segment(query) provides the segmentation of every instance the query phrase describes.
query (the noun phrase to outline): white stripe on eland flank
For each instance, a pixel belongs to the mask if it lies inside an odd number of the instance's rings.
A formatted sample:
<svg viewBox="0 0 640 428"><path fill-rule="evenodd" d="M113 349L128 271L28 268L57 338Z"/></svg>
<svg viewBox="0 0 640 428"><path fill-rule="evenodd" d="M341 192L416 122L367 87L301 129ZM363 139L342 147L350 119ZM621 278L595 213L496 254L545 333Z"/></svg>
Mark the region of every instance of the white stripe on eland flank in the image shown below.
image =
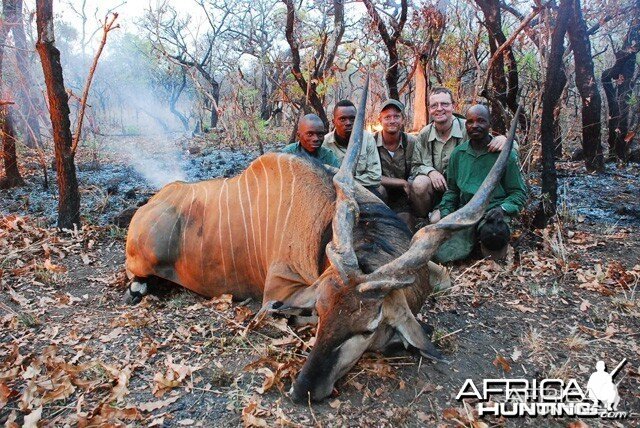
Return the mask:
<svg viewBox="0 0 640 428"><path fill-rule="evenodd" d="M294 198L296 191L295 187L296 185L296 175L294 171L292 163L294 158L290 157L288 160L289 167L291 174L292 178L291 185L291 191L289 205L287 213L285 218L285 222L280 235L281 235L279 247L279 254L282 254L282 246L283 240L287 227L294 202ZM308 219L312 221L316 219Z"/></svg>
<svg viewBox="0 0 640 428"><path fill-rule="evenodd" d="M248 178L248 174L245 172L243 175L245 179L245 187L248 198L249 206L249 213L251 224L251 238L253 243L254 253L254 258L255 264L260 270L260 280L264 279L264 275L262 269L258 260L258 256L256 242L256 235L255 233L254 222L252 204L252 196L249 189Z"/></svg>
<svg viewBox="0 0 640 428"><path fill-rule="evenodd" d="M228 179L225 179L223 183L223 187L226 187L226 199L227 221L227 227L229 234L229 244L231 249L230 253L231 253L232 262L234 275L236 280L236 286L239 286L239 282L238 277L233 241L233 232L231 226L230 217L229 196L229 192Z"/></svg>
<svg viewBox="0 0 640 428"><path fill-rule="evenodd" d="M248 230L247 226L243 200L242 197L242 193L240 183L240 177L236 178L238 199L241 211L242 222L244 227L244 239L246 247L246 258L248 259L252 274L252 278L255 280L257 278L255 274L256 273L252 258L250 255L250 251L248 239Z"/></svg>
<svg viewBox="0 0 640 428"><path fill-rule="evenodd" d="M275 222L276 224L276 236L279 232L281 236L284 230L279 227L280 219L280 212L282 204L283 193L284 179L282 172L281 163L281 156L278 156L277 160L278 166L278 175L280 179L279 199ZM273 260L273 250L274 246L272 244L272 250L270 256Z"/></svg>
<svg viewBox="0 0 640 428"><path fill-rule="evenodd" d="M270 222L269 211L270 206L269 195L269 188L270 190L269 181L269 173L266 168L262 159L263 158L259 158L262 167L265 174L265 182L266 206L265 219L266 223L265 230L265 238L263 254L263 257L266 261L267 253L267 247L270 240L269 232L269 226Z"/></svg>
<svg viewBox="0 0 640 428"><path fill-rule="evenodd" d="M208 190L206 182L199 182L204 189L204 195L205 195L203 208L201 217L201 221L202 235L200 238L200 253L201 275L200 281L203 285L205 283L204 264L204 252L205 230L205 222L206 212L208 205Z"/></svg>
<svg viewBox="0 0 640 428"><path fill-rule="evenodd" d="M261 226L262 219L260 205L260 195L261 193L260 182L256 174L254 165L251 165L250 169L254 177L256 185L256 204L258 212L258 248L262 249L262 224ZM262 268L264 272L266 272L266 268L263 264ZM261 254L261 258L264 263L264 254Z"/></svg>
<svg viewBox="0 0 640 428"><path fill-rule="evenodd" d="M219 250L221 257L222 266L223 270L223 276L226 289L227 287L227 278L225 258L225 248L223 244L222 237L222 195L224 182L219 188L220 194L219 192L218 205L218 217L219 215L218 224Z"/></svg>

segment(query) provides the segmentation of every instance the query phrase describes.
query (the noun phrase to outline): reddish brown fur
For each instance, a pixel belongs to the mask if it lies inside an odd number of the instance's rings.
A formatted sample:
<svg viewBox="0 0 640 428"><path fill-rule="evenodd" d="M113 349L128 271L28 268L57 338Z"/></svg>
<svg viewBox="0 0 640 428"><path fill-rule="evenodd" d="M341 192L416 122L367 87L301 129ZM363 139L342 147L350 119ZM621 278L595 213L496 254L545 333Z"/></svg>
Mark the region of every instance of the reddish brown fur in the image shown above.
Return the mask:
<svg viewBox="0 0 640 428"><path fill-rule="evenodd" d="M321 167L294 156L282 154L268 154L257 159L239 176L229 179L216 179L193 184L178 182L166 186L134 215L128 233L126 249L126 265L129 276L143 277L156 276L170 280L202 295L211 296L229 293L239 298L258 297L268 300L283 300L301 285L311 285L319 277L318 255L323 251L321 237L332 219L335 194L329 175L316 171Z"/></svg>

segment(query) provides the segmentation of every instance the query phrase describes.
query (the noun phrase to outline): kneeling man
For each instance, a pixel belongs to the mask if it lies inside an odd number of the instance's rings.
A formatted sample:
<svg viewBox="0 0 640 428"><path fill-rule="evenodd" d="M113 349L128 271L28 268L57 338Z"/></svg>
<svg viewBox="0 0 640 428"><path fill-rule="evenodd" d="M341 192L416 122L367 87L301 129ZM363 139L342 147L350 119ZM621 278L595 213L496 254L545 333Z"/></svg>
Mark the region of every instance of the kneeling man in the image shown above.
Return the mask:
<svg viewBox="0 0 640 428"><path fill-rule="evenodd" d="M506 171L493 193L487 212L477 226L454 233L450 239L442 245L436 255L436 259L441 262L464 259L470 254L479 239L482 256L500 259L505 257L510 236L509 221L521 211L527 199L527 193L516 153L512 150L510 154ZM447 170L447 189L439 206L442 217L462 207L473 197L499 156L499 152L490 152L488 146L492 139L490 132L491 125L489 110L483 105L473 105L467 112L465 126L469 139L455 148L451 154Z"/></svg>
<svg viewBox="0 0 640 428"><path fill-rule="evenodd" d="M338 168L340 167L340 162L332 151L322 146L323 140L326 133L325 127L320 117L314 114L307 114L301 118L298 124L297 133L298 141L283 148L281 152L296 154L313 158L325 164Z"/></svg>

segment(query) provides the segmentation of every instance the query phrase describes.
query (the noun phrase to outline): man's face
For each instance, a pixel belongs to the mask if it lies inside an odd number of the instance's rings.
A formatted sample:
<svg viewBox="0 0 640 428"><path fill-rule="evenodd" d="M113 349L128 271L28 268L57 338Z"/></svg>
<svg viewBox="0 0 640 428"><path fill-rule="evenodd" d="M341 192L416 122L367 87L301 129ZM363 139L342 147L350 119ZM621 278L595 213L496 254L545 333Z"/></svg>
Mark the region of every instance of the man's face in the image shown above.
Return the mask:
<svg viewBox="0 0 640 428"><path fill-rule="evenodd" d="M447 93L438 93L430 96L428 108L429 110L429 114L433 121L437 123L446 123L452 120L454 108L454 104L451 96Z"/></svg>
<svg viewBox="0 0 640 428"><path fill-rule="evenodd" d="M389 106L381 112L379 116L379 120L383 128L383 131L389 134L395 134L402 131L404 124L404 118L402 112L397 108L393 106Z"/></svg>
<svg viewBox="0 0 640 428"><path fill-rule="evenodd" d="M333 121L336 133L343 138L349 138L355 121L356 113L356 108L351 106L345 106L343 107L338 107L335 111Z"/></svg>
<svg viewBox="0 0 640 428"><path fill-rule="evenodd" d="M299 125L297 133L298 139L304 149L311 153L315 153L322 143L326 132L323 123L320 121L311 121L303 120Z"/></svg>
<svg viewBox="0 0 640 428"><path fill-rule="evenodd" d="M466 128L467 134L471 140L482 141L488 137L491 126L489 118L485 110L472 108L467 112L466 119Z"/></svg>

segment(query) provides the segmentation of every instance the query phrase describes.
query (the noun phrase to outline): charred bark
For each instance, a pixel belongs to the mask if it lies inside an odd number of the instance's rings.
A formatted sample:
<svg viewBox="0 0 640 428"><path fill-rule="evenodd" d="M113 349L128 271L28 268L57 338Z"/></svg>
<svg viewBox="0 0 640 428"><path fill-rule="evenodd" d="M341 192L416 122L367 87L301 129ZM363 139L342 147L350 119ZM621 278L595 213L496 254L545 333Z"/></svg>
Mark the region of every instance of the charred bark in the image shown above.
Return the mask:
<svg viewBox="0 0 640 428"><path fill-rule="evenodd" d="M372 20L372 24L376 27L381 38L387 49L388 55L388 66L385 73L385 78L387 85L389 98L400 100L398 87L399 75L398 64L399 66L398 42L407 19L408 0L401 0L400 16L398 22L392 22L393 33L389 34L387 27L373 4L372 0L363 0L363 1Z"/></svg>
<svg viewBox="0 0 640 428"><path fill-rule="evenodd" d="M72 229L76 226L80 226L80 197L72 148L72 135L70 127L68 97L65 89L62 69L60 61L60 53L55 44L52 0L36 0L36 16L38 40L36 46L42 65L50 108L50 115L53 131L56 168L59 193L57 226L61 228Z"/></svg>
<svg viewBox="0 0 640 428"><path fill-rule="evenodd" d="M540 228L546 225L550 217L555 214L557 201L557 176L555 163L556 147L556 131L557 119L556 108L566 83L566 78L563 67L564 39L570 18L572 0L561 0L551 39L551 51L548 59L542 104L541 129L542 161L542 188L541 201L534 219L534 226Z"/></svg>
<svg viewBox="0 0 640 428"><path fill-rule="evenodd" d="M316 60L313 65L308 79L304 77L301 66L300 47L294 34L296 9L293 0L283 0L287 9L285 36L291 50L292 62L291 70L294 77L299 86L306 95L305 99L304 108L310 105L322 120L328 130L329 128L329 120L324 107L323 97L318 93L318 85L323 83L327 76L331 73L336 54L345 30L344 23L344 0L333 0L334 27L331 37L325 37L318 48L315 56Z"/></svg>
<svg viewBox="0 0 640 428"><path fill-rule="evenodd" d="M40 126L38 118L43 107L40 100L40 95L37 91L37 86L34 82L30 69L28 54L29 50L27 44L23 23L23 17L22 13L23 5L23 0L5 0L3 4L4 14L9 24L14 39L16 54L16 62L21 79L21 83L18 90L20 94L23 123L23 140L25 145L31 148L40 147Z"/></svg>
<svg viewBox="0 0 640 428"><path fill-rule="evenodd" d="M3 159L5 176L0 179L0 188L10 188L24 184L18 168L15 131L13 124L11 106L10 104L5 104L0 107L1 135L2 139ZM3 19L0 23L0 93L3 93L3 88L4 80L2 76L4 55L4 49L9 26ZM6 10L7 4L5 1L4 6L4 15L6 18Z"/></svg>
<svg viewBox="0 0 640 428"><path fill-rule="evenodd" d="M493 108L492 127L497 131L504 134L506 130L505 118L499 112L507 108L513 112L517 111L517 95L519 86L517 65L511 46L507 46L502 53L496 57L495 64L490 71L493 90L487 94ZM475 0L483 12L485 19L485 24L488 31L490 52L493 57L501 46L508 41L502 29L500 5L499 0ZM527 130L526 116L521 116L520 121L524 117L523 129ZM505 75L505 66L508 70Z"/></svg>
<svg viewBox="0 0 640 428"><path fill-rule="evenodd" d="M627 163L629 155L629 145L630 141L627 137L629 130L629 114L631 107L631 98L633 78L636 66L636 56L640 50L640 0L635 1L635 10L622 46L615 54L616 61L611 68L607 69L602 73L601 80L607 101L608 111L608 134L609 158L615 157L619 162Z"/></svg>
<svg viewBox="0 0 640 428"><path fill-rule="evenodd" d="M597 86L594 71L594 64L591 52L591 46L586 24L582 13L580 0L572 0L571 10L567 31L574 55L576 85L582 100L582 128L583 146L587 171L592 172L602 172L604 168L604 161L601 140L601 98Z"/></svg>
<svg viewBox="0 0 640 428"><path fill-rule="evenodd" d="M24 181L21 176L18 167L16 151L16 136L10 106L3 106L1 112L3 148L3 159L5 172L5 176L0 179L0 188L5 189L14 187L24 185Z"/></svg>

